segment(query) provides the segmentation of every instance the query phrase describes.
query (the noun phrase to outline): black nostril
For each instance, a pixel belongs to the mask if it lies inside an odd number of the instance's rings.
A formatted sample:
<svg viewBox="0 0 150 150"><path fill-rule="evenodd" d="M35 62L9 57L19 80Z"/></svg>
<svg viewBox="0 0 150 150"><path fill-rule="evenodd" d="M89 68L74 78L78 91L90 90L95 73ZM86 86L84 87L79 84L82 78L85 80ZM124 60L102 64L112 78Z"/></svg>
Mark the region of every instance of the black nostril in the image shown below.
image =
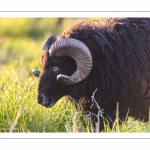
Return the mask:
<svg viewBox="0 0 150 150"><path fill-rule="evenodd" d="M38 103L41 104L42 104L44 98L42 97L44 96L39 96L38 99Z"/></svg>

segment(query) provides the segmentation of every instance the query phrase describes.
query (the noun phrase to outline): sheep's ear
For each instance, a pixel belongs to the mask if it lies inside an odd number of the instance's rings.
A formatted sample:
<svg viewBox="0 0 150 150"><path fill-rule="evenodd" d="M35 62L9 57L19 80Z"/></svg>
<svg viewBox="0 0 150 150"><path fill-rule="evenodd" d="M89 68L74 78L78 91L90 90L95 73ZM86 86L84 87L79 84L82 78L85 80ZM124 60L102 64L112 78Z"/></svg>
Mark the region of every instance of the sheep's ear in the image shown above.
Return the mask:
<svg viewBox="0 0 150 150"><path fill-rule="evenodd" d="M41 76L40 75L40 71L36 69L32 69L33 74L37 77Z"/></svg>

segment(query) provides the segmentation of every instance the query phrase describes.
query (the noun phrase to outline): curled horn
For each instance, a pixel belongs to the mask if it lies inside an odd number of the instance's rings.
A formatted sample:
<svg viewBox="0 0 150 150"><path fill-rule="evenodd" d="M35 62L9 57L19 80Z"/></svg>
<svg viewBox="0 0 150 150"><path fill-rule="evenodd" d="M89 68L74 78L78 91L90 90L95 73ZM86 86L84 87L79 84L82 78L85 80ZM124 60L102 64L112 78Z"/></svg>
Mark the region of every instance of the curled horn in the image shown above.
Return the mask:
<svg viewBox="0 0 150 150"><path fill-rule="evenodd" d="M42 47L42 51L49 50L50 47L53 42L55 42L56 38L56 36L51 36L47 38L44 42Z"/></svg>
<svg viewBox="0 0 150 150"><path fill-rule="evenodd" d="M70 76L62 74L60 74L57 76L57 80L60 82L64 84L74 84L79 82L86 78L89 74L92 68L92 57L90 51L86 45L82 42L78 40L74 39L66 38L59 38L52 44L49 50L49 55L52 56L59 57L64 56L68 56L74 59L77 65L77 70Z"/></svg>

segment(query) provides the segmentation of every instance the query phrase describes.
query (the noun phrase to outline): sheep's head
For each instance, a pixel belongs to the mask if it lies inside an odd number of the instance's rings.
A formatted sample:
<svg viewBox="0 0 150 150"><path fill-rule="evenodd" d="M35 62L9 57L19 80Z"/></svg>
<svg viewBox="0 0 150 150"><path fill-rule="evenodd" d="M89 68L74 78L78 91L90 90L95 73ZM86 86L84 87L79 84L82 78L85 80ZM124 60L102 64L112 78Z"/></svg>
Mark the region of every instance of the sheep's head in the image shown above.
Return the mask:
<svg viewBox="0 0 150 150"><path fill-rule="evenodd" d="M46 107L51 107L62 97L69 94L70 86L79 82L80 82L88 76L91 70L92 66L92 59L91 54L87 46L83 43L82 42L75 39L64 38L52 36L45 40L45 41L42 48L43 52L42 56L41 57L41 66L42 70L41 72L35 69L32 70L35 75L39 76L38 95L38 103Z"/></svg>

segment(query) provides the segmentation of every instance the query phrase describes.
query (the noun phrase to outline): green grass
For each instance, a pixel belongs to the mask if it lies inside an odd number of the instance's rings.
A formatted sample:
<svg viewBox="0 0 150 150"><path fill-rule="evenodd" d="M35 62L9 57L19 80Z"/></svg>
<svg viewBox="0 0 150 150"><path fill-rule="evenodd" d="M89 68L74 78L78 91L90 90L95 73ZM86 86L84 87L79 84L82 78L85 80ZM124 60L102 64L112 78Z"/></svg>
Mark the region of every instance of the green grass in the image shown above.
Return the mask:
<svg viewBox="0 0 150 150"><path fill-rule="evenodd" d="M75 19L67 18L63 19L59 18L0 18L0 132L92 132L93 130L90 123L85 129L80 118L84 118L80 111L76 111L75 107L64 98L58 101L54 107L50 109L45 108L39 105L36 100L38 79L33 76L31 70L32 68L36 68L40 69L39 65L39 61L41 53L41 49L43 42L49 35L54 34L59 34L67 27L72 25L82 19L74 18ZM122 122L122 126L116 121L112 130L109 127L106 120L105 125L104 132L150 132L150 124L141 122L129 117L127 123Z"/></svg>
<svg viewBox="0 0 150 150"><path fill-rule="evenodd" d="M19 69L17 71L15 70L11 70L13 71L6 70L1 73L0 92L0 121L1 119L0 127L0 131L3 132L10 132L8 131L15 132L67 132L66 128L64 127L67 125L69 129L70 132L71 130L72 118L75 112L75 108L69 103L68 103L63 99L60 100L53 108L49 109L47 109L41 106L36 102L37 86L37 79L33 77L34 78L30 77L25 80L21 81L18 75ZM15 122L16 119L17 123L17 125ZM13 125L14 127L12 128Z"/></svg>
<svg viewBox="0 0 150 150"><path fill-rule="evenodd" d="M57 102L55 106L50 109L45 108L41 106L36 102L37 86L38 79L34 77L30 77L23 79L19 77L20 69L14 70L6 70L1 71L0 90L0 132L89 132L92 128L90 124L86 129L79 118L82 118L81 112L77 112L74 106L63 98ZM148 124L146 123L135 120L129 117L127 123L122 122L122 126L118 124L117 119L112 130L111 130L108 125L106 121L105 124L104 132L148 132Z"/></svg>

